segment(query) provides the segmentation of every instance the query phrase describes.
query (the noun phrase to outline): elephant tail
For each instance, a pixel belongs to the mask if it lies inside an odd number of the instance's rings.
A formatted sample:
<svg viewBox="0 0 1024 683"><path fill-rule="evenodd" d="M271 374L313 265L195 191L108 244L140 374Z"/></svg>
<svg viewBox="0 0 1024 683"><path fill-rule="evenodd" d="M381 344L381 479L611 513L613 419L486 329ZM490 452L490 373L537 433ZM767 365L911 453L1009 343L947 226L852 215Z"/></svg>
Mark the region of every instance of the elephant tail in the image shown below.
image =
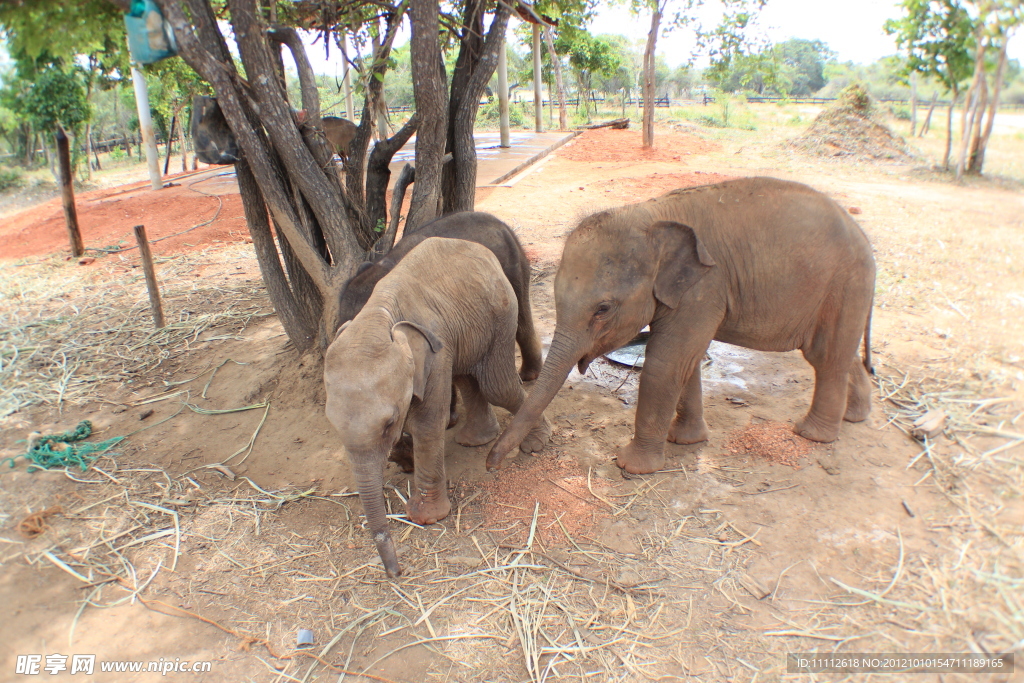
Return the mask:
<svg viewBox="0 0 1024 683"><path fill-rule="evenodd" d="M869 309L864 331L863 344L863 363L865 368L869 375L874 375L875 371L872 364L870 340L871 321L873 306L873 295L871 305Z"/></svg>

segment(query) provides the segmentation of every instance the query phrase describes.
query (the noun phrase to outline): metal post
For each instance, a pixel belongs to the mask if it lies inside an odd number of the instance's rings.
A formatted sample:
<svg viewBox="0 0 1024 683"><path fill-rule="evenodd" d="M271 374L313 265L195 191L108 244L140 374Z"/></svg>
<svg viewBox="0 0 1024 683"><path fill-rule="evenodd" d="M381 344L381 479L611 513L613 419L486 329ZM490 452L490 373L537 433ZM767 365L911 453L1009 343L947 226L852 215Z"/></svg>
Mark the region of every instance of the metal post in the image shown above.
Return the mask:
<svg viewBox="0 0 1024 683"><path fill-rule="evenodd" d="M342 32L341 48L343 59L344 74L343 79L343 84L346 107L346 117L351 121L355 122L355 117L351 79L351 71L347 51L347 33Z"/></svg>
<svg viewBox="0 0 1024 683"><path fill-rule="evenodd" d="M536 23L532 24L534 74L535 126L536 132L543 132L542 101L541 80L542 82L541 69L540 26Z"/></svg>
<svg viewBox="0 0 1024 683"><path fill-rule="evenodd" d="M500 132L500 147L505 148L510 147L509 112L509 101L508 94L506 42L503 36L502 44L499 48L498 59L498 90L499 110Z"/></svg>
<svg viewBox="0 0 1024 683"><path fill-rule="evenodd" d="M150 110L147 86L143 74L134 64L131 69L138 114L140 129L145 149L152 189L157 190L162 189L162 179L159 164L159 158Z"/></svg>

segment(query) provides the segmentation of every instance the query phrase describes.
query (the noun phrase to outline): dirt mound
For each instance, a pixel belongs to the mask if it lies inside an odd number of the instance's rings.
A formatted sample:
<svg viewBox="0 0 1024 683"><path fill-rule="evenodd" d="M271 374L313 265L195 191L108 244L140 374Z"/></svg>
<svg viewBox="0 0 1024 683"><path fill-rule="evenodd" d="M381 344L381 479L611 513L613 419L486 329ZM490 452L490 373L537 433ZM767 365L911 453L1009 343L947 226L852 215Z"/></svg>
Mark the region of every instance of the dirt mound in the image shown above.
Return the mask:
<svg viewBox="0 0 1024 683"><path fill-rule="evenodd" d="M798 468L800 458L809 454L815 446L812 442L795 434L790 426L781 422L767 421L749 425L731 438L727 445L730 452L737 455L743 454L762 459L772 463L783 464Z"/></svg>
<svg viewBox="0 0 1024 683"><path fill-rule="evenodd" d="M683 156L706 153L720 149L719 145L690 135L659 132L655 139L655 149L644 149L642 145L642 133L638 130L609 129L587 130L559 152L559 156L568 160L584 162L639 162L680 161Z"/></svg>
<svg viewBox="0 0 1024 683"><path fill-rule="evenodd" d="M482 505L486 528L511 534L514 543L526 540L532 522L535 503L539 503L537 529L536 533L545 547L565 546L569 544L568 534L575 538L609 516L606 506L590 492L609 488L609 481L593 476L590 481L576 460L565 458L555 459L545 458L524 458L506 464L484 488L489 494Z"/></svg>
<svg viewBox="0 0 1024 683"><path fill-rule="evenodd" d="M904 139L879 120L872 99L863 86L855 84L842 91L834 105L821 112L806 132L792 143L797 149L819 156L835 157L848 156L890 161L910 161L916 156Z"/></svg>

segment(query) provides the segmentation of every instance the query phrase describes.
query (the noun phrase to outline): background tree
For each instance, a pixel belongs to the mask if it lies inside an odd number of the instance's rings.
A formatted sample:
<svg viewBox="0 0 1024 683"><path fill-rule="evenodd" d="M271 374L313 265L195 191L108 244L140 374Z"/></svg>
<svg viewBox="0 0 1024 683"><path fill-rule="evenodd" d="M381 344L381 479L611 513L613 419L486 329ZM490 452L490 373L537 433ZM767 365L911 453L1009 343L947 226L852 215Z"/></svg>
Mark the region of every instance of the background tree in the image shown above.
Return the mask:
<svg viewBox="0 0 1024 683"><path fill-rule="evenodd" d="M954 108L963 82L970 76L972 64L971 51L974 46L974 23L965 6L958 0L902 0L901 5L905 14L903 18L886 21L885 31L894 37L898 47L907 54L906 68L937 80L951 96L947 121L946 143L943 165L948 171L952 141L952 124Z"/></svg>
<svg viewBox="0 0 1024 683"><path fill-rule="evenodd" d="M787 94L794 97L809 96L824 87L827 81L824 74L825 64L835 59L835 54L823 41L792 38L775 45L771 50L776 59L783 65L790 83Z"/></svg>
<svg viewBox="0 0 1024 683"><path fill-rule="evenodd" d="M961 147L957 167L957 180L961 179L964 173L980 174L983 166L986 146L993 126L1007 63L1006 53L1009 40L1016 28L1024 22L1024 7L1019 0L985 0L978 4L978 15L975 32L974 78L966 97L961 130Z"/></svg>
<svg viewBox="0 0 1024 683"><path fill-rule="evenodd" d="M712 29L705 28L698 19L694 10L703 5L703 0L676 0L681 4L676 8L670 7L670 0L629 0L631 9L638 14L651 11L651 27L648 33L644 54L644 86L643 147L654 147L653 121L656 77L656 46L658 36L684 26L689 27L695 34L698 51L706 53L711 59L711 71L726 71L730 61L735 55L743 54L752 39L748 31L759 10L766 4L767 0L721 0L723 13L718 24ZM662 27L663 14L671 9L676 9L670 20Z"/></svg>

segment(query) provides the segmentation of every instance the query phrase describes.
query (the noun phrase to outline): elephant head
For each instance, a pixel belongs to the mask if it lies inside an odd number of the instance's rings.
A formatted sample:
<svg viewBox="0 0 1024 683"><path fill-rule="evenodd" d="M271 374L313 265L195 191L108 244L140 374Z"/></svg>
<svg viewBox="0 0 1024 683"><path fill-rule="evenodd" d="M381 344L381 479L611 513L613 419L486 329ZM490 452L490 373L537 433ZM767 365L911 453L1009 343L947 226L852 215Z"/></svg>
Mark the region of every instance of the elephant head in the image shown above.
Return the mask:
<svg viewBox="0 0 1024 683"><path fill-rule="evenodd" d="M652 322L661 306L673 309L679 307L686 293L716 264L691 228L676 222L656 220L641 206L596 213L583 220L567 239L555 280L556 327L551 345L538 380L513 420L491 449L487 462L488 469L497 469L506 453L519 444L559 390L574 365L583 373L594 359L627 343L646 325Z"/></svg>
<svg viewBox="0 0 1024 683"><path fill-rule="evenodd" d="M370 532L389 577L394 578L401 574L394 545L389 533L383 494L383 468L391 449L400 438L409 408L414 398L422 398L435 354L441 349L442 343L431 331L407 320L391 325L389 316L381 316L383 324L377 324L360 316L358 320L344 325L328 350L325 362L326 414L340 436L351 463Z"/></svg>

